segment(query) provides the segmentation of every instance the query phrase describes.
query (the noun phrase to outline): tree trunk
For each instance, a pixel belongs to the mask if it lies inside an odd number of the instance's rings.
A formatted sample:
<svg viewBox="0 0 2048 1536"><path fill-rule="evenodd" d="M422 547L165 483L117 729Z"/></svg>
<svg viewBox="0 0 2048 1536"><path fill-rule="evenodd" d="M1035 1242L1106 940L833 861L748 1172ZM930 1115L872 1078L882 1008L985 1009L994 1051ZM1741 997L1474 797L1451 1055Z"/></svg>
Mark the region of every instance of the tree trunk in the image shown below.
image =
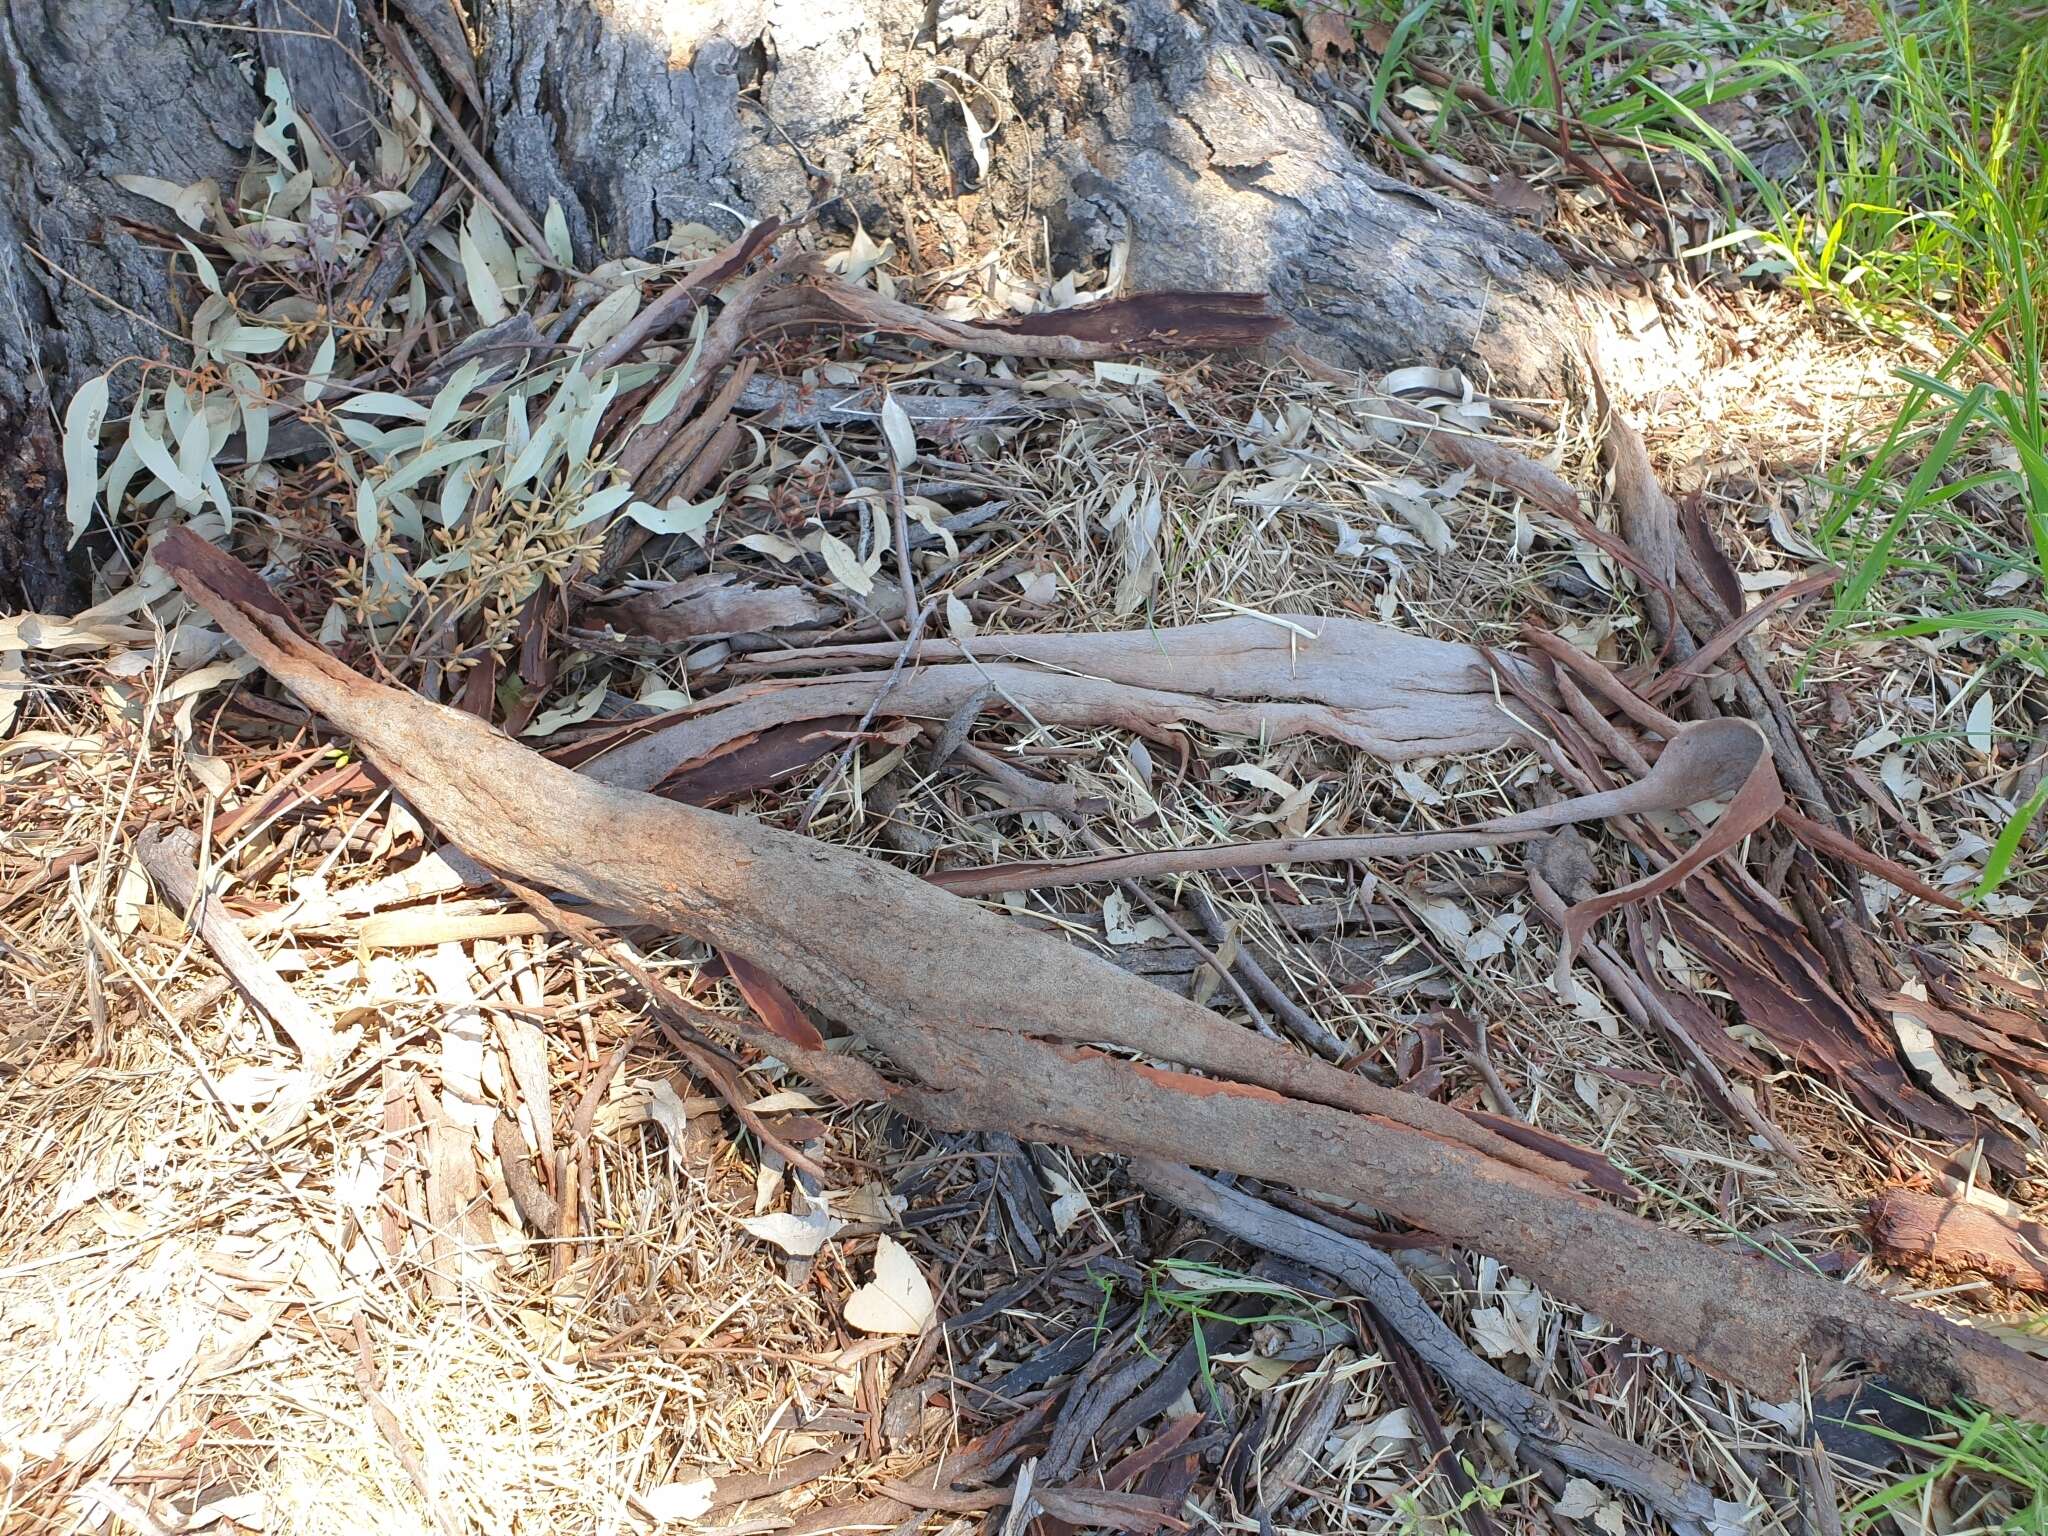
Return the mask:
<svg viewBox="0 0 2048 1536"><path fill-rule="evenodd" d="M73 610L85 593L79 570L66 556L52 405L62 408L79 381L128 356L160 356L171 339L157 326L177 327L160 235L146 245L137 230L159 224L163 210L114 186L109 177L130 172L186 183L212 175L229 186L247 154L258 98L232 56L229 42L248 35L205 30L203 22L231 20L235 7L177 3L170 10L146 0L0 0L0 440L8 445L0 471L0 606Z"/></svg>
<svg viewBox="0 0 2048 1536"><path fill-rule="evenodd" d="M482 103L477 135L496 170L536 221L558 200L581 264L647 250L677 222L707 222L728 235L739 216L798 211L828 189L844 195L824 221L894 241L921 297L1012 301L1069 272L1090 285L1267 290L1313 352L1346 366L1457 362L1509 390L1554 390L1570 356L1564 267L1539 239L1374 170L1268 60L1261 34L1285 23L1234 0L736 0L684 5L647 0L471 0L467 35L452 0L391 0L450 103ZM111 183L117 173L234 185L259 111L264 66L283 72L298 104L345 154L364 142L365 81L356 60L386 67L348 0L0 0L0 429L17 444L0 487L0 605L75 606L83 584L67 559L44 429L81 379L125 357L173 352L179 302L167 278L168 214Z"/></svg>

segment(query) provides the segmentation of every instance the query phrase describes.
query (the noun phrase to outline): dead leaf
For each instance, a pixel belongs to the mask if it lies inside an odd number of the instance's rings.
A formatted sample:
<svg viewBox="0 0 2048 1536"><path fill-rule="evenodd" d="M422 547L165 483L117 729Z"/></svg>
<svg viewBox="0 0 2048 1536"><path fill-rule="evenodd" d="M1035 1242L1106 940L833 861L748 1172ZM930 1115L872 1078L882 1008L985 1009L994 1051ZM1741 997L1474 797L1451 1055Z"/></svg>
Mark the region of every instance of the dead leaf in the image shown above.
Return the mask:
<svg viewBox="0 0 2048 1536"><path fill-rule="evenodd" d="M918 1336L931 1324L936 1312L936 1303L928 1281L908 1250L886 1233L877 1239L874 1278L848 1298L844 1316L849 1325L871 1334Z"/></svg>
<svg viewBox="0 0 2048 1536"><path fill-rule="evenodd" d="M1297 18L1301 25L1311 61L1318 61L1327 56L1331 58L1348 57L1356 51L1357 44L1349 15L1331 4L1320 4L1313 0L1308 0L1297 8Z"/></svg>
<svg viewBox="0 0 2048 1536"><path fill-rule="evenodd" d="M802 1213L780 1212L741 1218L740 1224L749 1234L775 1245L792 1257L807 1258L815 1256L843 1224L834 1217L826 1200L812 1197L798 1185L795 1199L806 1208Z"/></svg>
<svg viewBox="0 0 2048 1536"><path fill-rule="evenodd" d="M1508 173L1493 177L1489 189L1490 194L1496 204L1509 212L1521 214L1534 219L1548 218L1554 206L1553 197L1517 175Z"/></svg>
<svg viewBox="0 0 2048 1536"><path fill-rule="evenodd" d="M712 1510L716 1487L714 1480L707 1477L681 1482L675 1482L659 1485L635 1497L635 1501L654 1522L661 1523L698 1520Z"/></svg>
<svg viewBox="0 0 2048 1536"><path fill-rule="evenodd" d="M823 1049L823 1036L783 986L759 967L737 955L728 953L722 956L735 983L750 1007L779 1038L807 1050Z"/></svg>

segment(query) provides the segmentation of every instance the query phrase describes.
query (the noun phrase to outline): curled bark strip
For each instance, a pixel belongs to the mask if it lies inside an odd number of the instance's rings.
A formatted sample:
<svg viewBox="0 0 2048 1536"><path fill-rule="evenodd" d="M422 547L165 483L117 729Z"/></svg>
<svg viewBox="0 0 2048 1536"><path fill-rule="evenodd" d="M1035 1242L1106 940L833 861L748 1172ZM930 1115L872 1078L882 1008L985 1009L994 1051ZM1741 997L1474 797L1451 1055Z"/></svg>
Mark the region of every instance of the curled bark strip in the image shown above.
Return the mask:
<svg viewBox="0 0 2048 1536"><path fill-rule="evenodd" d="M1685 537L1676 505L1659 484L1641 436L1620 414L1609 410L1601 454L1614 479L1614 497L1629 544L1670 579L1666 588L1650 595L1645 603L1661 645L1681 664L1692 662L1703 637L1710 637L1737 621L1739 615L1723 610L1713 576L1703 568L1692 542ZM1730 672L1740 709L1769 737L1780 770L1793 794L1816 816L1828 818L1834 813L1805 739L1770 677L1755 635L1739 631L1732 647L1738 666ZM1603 410L1607 398L1595 360L1591 372ZM1697 695L1703 713L1710 707L1703 693Z"/></svg>
<svg viewBox="0 0 2048 1536"><path fill-rule="evenodd" d="M1752 765L1719 819L1682 856L1655 874L1580 902L1563 915L1564 942L1560 951L1559 974L1562 978L1595 922L1603 915L1630 903L1671 889L1768 823L1786 803L1763 732L1745 721L1723 718L1691 725L1673 741L1655 767L1660 770L1682 741L1710 729L1727 738L1730 726L1751 740ZM1662 808L1675 810L1710 797L1701 796ZM1635 787L1646 787L1659 776L1655 771Z"/></svg>
<svg viewBox="0 0 2048 1536"><path fill-rule="evenodd" d="M1835 828L1814 820L1787 807L1778 814L1779 822L1809 846L1877 876L1910 895L1942 909L1960 914L1970 913L1973 909L1952 894L1933 887L1896 862L1865 848Z"/></svg>
<svg viewBox="0 0 2048 1536"><path fill-rule="evenodd" d="M1656 679L1641 691L1644 699L1654 702L1688 682L1703 675L1712 664L1739 644L1777 610L1803 598L1824 591L1841 579L1842 572L1830 569L1795 581L1779 589L1732 621L1687 660Z"/></svg>
<svg viewBox="0 0 2048 1536"><path fill-rule="evenodd" d="M1132 1169L1141 1186L1231 1235L1331 1275L1372 1305L1378 1315L1467 1406L1508 1428L1519 1444L1568 1469L1633 1495L1679 1530L1703 1536L1715 1514L1713 1494L1671 1465L1603 1429L1567 1418L1558 1406L1477 1358L1430 1307L1392 1260L1372 1247L1186 1169L1150 1160L1136 1160Z"/></svg>
<svg viewBox="0 0 2048 1536"><path fill-rule="evenodd" d="M993 685L1002 699L1046 724L1115 726L1157 739L1185 724L1275 741L1306 732L1324 736L1390 761L1499 747L1525 738L1525 727L1500 706L1486 661L1476 649L1347 619L1278 614L1148 631L982 638L969 664L952 643L926 639L919 648L920 666L896 679L887 702L891 714L944 721L977 692ZM617 787L647 788L738 738L798 720L864 712L888 680L877 671L729 690L703 706L636 725L584 771ZM887 667L902 653L892 645L831 647L804 653L822 668L847 663ZM1529 686L1548 691L1531 672Z"/></svg>
<svg viewBox="0 0 2048 1536"><path fill-rule="evenodd" d="M1216 847L1030 862L942 872L931 881L959 895L987 895L1042 886L1272 864L1415 856L1521 842L1566 825L1624 815L1674 811L1733 793L1734 799L1720 821L1684 857L1657 874L1572 908L1565 965L1596 918L1622 904L1667 890L1770 820L1776 783L1761 733L1744 721L1718 718L1681 728L1646 777L1628 785L1576 797L1454 831L1420 834L1374 834L1351 837L1271 839Z"/></svg>
<svg viewBox="0 0 2048 1536"><path fill-rule="evenodd" d="M1892 1187L1873 1199L1870 1207L1872 1236L1880 1251L1891 1261L1949 1276L1960 1270L1980 1274L2003 1287L2048 1294L2048 1229L2038 1222L2010 1220L1982 1207L1929 1192Z"/></svg>
<svg viewBox="0 0 2048 1536"><path fill-rule="evenodd" d="M801 1000L855 1032L897 1075L889 1100L941 1130L981 1130L1230 1171L1352 1198L1496 1256L1539 1285L1756 1392L1790 1394L1807 1371L1852 1361L1929 1402L1967 1396L2003 1412L2048 1414L2048 1368L1995 1341L1899 1304L1731 1247L1716 1247L1638 1219L1530 1169L1550 1164L1434 1102L1377 1087L1228 1024L1205 1010L870 859L770 827L603 786L548 761L472 717L361 677L298 633L254 574L186 529L171 530L155 558L262 666L359 743L417 810L480 861L737 952L774 973ZM1146 1073L1083 1042L1212 1075ZM788 1046L780 1054L802 1072L808 1052Z"/></svg>

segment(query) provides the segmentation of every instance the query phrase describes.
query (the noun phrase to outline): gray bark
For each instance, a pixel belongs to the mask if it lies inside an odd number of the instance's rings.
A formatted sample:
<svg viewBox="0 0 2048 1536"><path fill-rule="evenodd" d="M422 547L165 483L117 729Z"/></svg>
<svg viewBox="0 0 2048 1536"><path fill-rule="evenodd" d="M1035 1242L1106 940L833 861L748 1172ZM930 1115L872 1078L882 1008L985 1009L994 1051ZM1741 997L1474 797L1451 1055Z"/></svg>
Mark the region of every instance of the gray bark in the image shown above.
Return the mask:
<svg viewBox="0 0 2048 1536"><path fill-rule="evenodd" d="M131 172L187 183L212 175L230 186L246 155L258 97L233 55L248 35L208 27L232 17L234 7L184 3L169 9L143 0L0 0L0 431L8 446L0 472L0 610L18 605L70 610L84 595L77 570L65 557L61 481L32 473L31 463L54 463L52 401L60 409L80 380L126 357L157 357L171 341L158 325L176 326L165 260L136 236L135 227L160 225L165 211L114 186L109 176Z"/></svg>
<svg viewBox="0 0 2048 1536"><path fill-rule="evenodd" d="M910 273L968 269L994 249L1022 281L1124 265L1125 286L1268 290L1311 350L1336 363L1374 368L1410 361L1458 362L1508 390L1554 389L1569 357L1564 267L1543 243L1476 210L1386 177L1353 153L1336 125L1267 61L1259 30L1272 23L1238 0L734 0L714 6L639 0L469 0L476 68L459 74L463 33L453 0L400 0L393 19L411 27L451 103L482 102L481 137L498 172L537 220L552 197L562 203L580 263L646 250L682 220L733 232L740 217L800 210L828 186L844 196L826 222L857 216L877 238L894 237ZM0 604L67 607L81 596L45 477L19 470L47 457L34 443L80 379L124 357L163 355L180 327L167 278L165 210L119 191L108 178L122 172L232 186L246 153L264 65L284 71L299 105L345 155L364 142L362 50L383 67L351 0L0 0L0 429L19 442L0 490Z"/></svg>

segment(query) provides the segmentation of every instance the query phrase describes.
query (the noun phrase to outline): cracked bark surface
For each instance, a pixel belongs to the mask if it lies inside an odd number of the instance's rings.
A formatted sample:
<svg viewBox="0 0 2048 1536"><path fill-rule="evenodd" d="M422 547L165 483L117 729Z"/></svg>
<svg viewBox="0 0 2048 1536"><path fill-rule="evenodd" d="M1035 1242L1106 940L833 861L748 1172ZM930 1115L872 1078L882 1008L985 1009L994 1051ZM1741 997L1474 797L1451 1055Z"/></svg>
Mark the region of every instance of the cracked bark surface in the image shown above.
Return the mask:
<svg viewBox="0 0 2048 1536"><path fill-rule="evenodd" d="M80 381L126 356L156 357L169 342L159 325L176 323L164 259L137 236L136 227L157 225L165 211L116 187L109 177L130 172L187 183L212 175L228 185L246 157L258 97L209 21L225 20L235 6L122 0L0 0L0 425L13 447L0 471L0 610L19 606L70 611L84 599L80 572L64 551L61 481L40 479L29 466L54 463L52 404L60 411Z"/></svg>
<svg viewBox="0 0 2048 1536"><path fill-rule="evenodd" d="M450 102L482 101L478 134L494 167L537 220L553 197L563 205L579 264L648 249L681 220L732 233L741 217L799 211L829 182L843 197L824 221L895 239L910 275L984 274L986 287L1015 296L1062 273L1121 273L1124 288L1264 289L1323 359L1366 369L1419 361L1459 363L1508 391L1554 392L1569 365L1572 309L1563 264L1540 240L1377 172L1267 58L1260 29L1277 24L1238 0L727 0L473 0L474 73L466 79L449 0L401 3ZM39 433L82 379L123 358L175 355L181 302L168 280L169 213L114 186L116 173L232 185L246 154L265 65L284 71L300 107L346 151L362 141L361 49L384 68L349 0L0 0L0 419ZM70 609L84 596L78 568L51 522L60 504L17 472L0 485L0 604Z"/></svg>

